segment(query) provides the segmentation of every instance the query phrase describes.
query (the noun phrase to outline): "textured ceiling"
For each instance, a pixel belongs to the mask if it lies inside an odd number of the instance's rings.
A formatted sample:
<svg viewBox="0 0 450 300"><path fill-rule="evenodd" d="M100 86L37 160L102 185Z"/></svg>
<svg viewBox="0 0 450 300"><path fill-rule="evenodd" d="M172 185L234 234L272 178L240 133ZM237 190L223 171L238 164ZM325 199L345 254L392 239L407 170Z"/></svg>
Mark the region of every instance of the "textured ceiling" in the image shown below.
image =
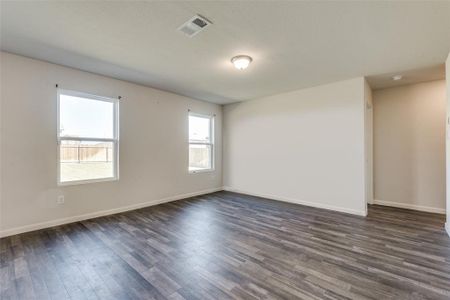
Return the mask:
<svg viewBox="0 0 450 300"><path fill-rule="evenodd" d="M410 70L399 72L391 72L386 74L382 74L370 76L366 77L372 89L380 89L398 86L411 84L435 80L440 80L445 79L445 64L441 64L435 66L417 69L418 70ZM402 75L402 79L398 81L393 81L392 77L396 75Z"/></svg>
<svg viewBox="0 0 450 300"><path fill-rule="evenodd" d="M1 1L1 49L7 51L142 84L217 103L230 103L355 77L368 75L375 82L387 81L375 75L392 73L405 70L415 70L442 65L450 49L450 1L434 2L322 2L278 1L198 2L62 1L34 2L14 1ZM188 38L175 29L197 13L202 14L214 23L193 38ZM255 60L246 71L235 70L229 60L236 54L248 54Z"/></svg>

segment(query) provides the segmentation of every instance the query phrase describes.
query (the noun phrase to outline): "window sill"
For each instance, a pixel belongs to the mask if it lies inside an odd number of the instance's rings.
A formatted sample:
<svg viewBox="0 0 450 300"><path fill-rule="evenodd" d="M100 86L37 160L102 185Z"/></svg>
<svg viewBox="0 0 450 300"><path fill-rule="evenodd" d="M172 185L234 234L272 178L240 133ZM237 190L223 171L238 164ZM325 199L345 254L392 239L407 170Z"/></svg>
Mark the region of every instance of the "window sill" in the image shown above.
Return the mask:
<svg viewBox="0 0 450 300"><path fill-rule="evenodd" d="M58 182L58 186L62 186L60 187L67 186L80 185L93 183L97 183L114 181L118 181L120 179L116 177L111 177L109 178L104 178L94 179L84 180L70 181L62 182Z"/></svg>
<svg viewBox="0 0 450 300"><path fill-rule="evenodd" d="M205 169L203 170L189 170L189 174L205 173L210 173L215 171L215 169Z"/></svg>

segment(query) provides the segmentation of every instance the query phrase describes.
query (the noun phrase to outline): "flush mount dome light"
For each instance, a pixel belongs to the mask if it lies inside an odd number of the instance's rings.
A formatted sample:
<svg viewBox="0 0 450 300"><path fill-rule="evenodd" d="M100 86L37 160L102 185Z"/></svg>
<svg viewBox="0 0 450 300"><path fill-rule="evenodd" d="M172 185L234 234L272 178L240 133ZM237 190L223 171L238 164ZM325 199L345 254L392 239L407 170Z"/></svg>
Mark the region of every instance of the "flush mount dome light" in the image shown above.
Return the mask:
<svg viewBox="0 0 450 300"><path fill-rule="evenodd" d="M240 70L243 70L247 68L252 61L252 59L250 56L244 55L239 55L232 58L231 61L235 67L236 68Z"/></svg>
<svg viewBox="0 0 450 300"><path fill-rule="evenodd" d="M402 75L396 75L392 77L392 80L395 81L401 80L403 77Z"/></svg>

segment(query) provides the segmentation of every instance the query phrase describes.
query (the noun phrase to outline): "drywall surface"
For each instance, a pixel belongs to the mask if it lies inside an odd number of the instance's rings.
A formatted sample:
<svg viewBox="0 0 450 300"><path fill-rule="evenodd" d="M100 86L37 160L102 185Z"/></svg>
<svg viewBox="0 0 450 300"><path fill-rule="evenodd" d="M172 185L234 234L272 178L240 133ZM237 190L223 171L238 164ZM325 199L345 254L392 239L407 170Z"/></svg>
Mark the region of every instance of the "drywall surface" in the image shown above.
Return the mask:
<svg viewBox="0 0 450 300"><path fill-rule="evenodd" d="M221 139L222 107L217 105L138 85L61 66L2 52L1 57L1 198L0 229L3 235L59 223L65 220L76 220L84 216L93 216L109 212L116 212L126 208L133 208L218 189L222 187ZM112 97L122 96L120 103L120 177L119 181L57 187L56 94L55 83L64 89L75 90L97 95ZM203 114L215 114L216 167L215 172L188 174L188 109ZM57 205L56 200L59 195L65 195L65 204Z"/></svg>
<svg viewBox="0 0 450 300"><path fill-rule="evenodd" d="M446 137L446 213L447 219L446 228L449 235L450 235L450 121L449 123L450 117L450 52L446 61L446 78L447 104Z"/></svg>
<svg viewBox="0 0 450 300"><path fill-rule="evenodd" d="M364 89L365 105L365 161L366 183L366 203L371 204L373 203L374 190L373 189L373 99L372 90L367 81L365 81Z"/></svg>
<svg viewBox="0 0 450 300"><path fill-rule="evenodd" d="M224 106L224 185L226 189L287 201L362 215L366 214L365 169L365 112L364 77L344 81L229 105Z"/></svg>
<svg viewBox="0 0 450 300"><path fill-rule="evenodd" d="M446 100L445 81L441 80L374 91L374 161L375 203L435 212L445 213L445 134Z"/></svg>

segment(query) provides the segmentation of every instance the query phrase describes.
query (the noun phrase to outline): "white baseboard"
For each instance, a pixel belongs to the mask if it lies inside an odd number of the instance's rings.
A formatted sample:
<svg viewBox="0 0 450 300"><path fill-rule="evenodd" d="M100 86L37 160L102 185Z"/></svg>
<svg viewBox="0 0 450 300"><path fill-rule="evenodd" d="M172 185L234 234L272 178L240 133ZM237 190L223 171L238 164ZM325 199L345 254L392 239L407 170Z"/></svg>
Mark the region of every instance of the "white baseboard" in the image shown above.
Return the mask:
<svg viewBox="0 0 450 300"><path fill-rule="evenodd" d="M223 190L233 192L254 196L259 197L270 199L286 202L303 205L318 208L330 210L347 213L356 215L361 216L367 216L367 210L357 210L340 207L331 205L313 202L304 201L296 199L285 197L278 196L274 195L264 194L255 193L238 189L232 188L224 185Z"/></svg>
<svg viewBox="0 0 450 300"><path fill-rule="evenodd" d="M22 233L46 228L70 223L81 221L98 217L110 215L137 209L156 205L164 203L183 199L192 197L211 193L223 190L220 186L219 188L215 188L206 190L178 195L173 196L155 200L148 201L123 207L100 211L74 216L43 222L13 228L0 231L0 237L4 237Z"/></svg>
<svg viewBox="0 0 450 300"><path fill-rule="evenodd" d="M379 200L373 200L373 204L375 204L393 207L402 208L408 209L434 213L445 214L446 210L443 208L439 208L424 206L409 204L395 202Z"/></svg>
<svg viewBox="0 0 450 300"><path fill-rule="evenodd" d="M445 223L445 228L448 235L450 236L450 223L448 222Z"/></svg>

